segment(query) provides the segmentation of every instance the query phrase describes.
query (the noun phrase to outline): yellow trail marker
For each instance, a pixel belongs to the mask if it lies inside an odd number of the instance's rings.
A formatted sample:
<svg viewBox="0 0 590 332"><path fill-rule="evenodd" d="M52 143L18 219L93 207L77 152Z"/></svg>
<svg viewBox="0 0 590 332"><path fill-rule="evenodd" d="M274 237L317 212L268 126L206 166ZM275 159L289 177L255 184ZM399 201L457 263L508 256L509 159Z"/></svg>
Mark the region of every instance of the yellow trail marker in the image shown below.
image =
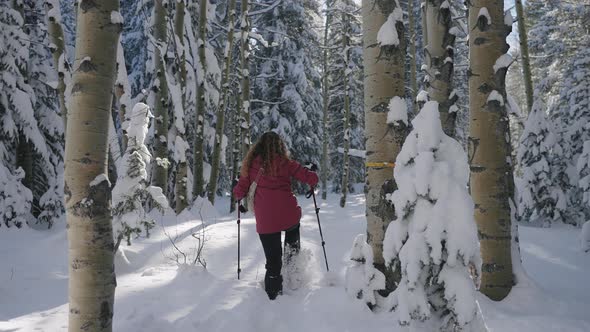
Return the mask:
<svg viewBox="0 0 590 332"><path fill-rule="evenodd" d="M365 165L366 167L383 168L393 168L395 167L395 163L391 162L366 162Z"/></svg>

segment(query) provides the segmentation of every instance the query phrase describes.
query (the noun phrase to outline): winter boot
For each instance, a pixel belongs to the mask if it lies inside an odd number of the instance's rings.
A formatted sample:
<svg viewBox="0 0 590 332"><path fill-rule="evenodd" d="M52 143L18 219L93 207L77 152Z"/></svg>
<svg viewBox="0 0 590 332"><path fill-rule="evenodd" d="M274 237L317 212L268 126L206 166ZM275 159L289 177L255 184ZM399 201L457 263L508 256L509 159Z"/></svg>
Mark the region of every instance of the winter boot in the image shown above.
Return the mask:
<svg viewBox="0 0 590 332"><path fill-rule="evenodd" d="M278 295L282 295L282 291L283 289L282 287L283 279L281 275L277 275L279 276L265 276L265 290L267 293L270 300L275 300Z"/></svg>

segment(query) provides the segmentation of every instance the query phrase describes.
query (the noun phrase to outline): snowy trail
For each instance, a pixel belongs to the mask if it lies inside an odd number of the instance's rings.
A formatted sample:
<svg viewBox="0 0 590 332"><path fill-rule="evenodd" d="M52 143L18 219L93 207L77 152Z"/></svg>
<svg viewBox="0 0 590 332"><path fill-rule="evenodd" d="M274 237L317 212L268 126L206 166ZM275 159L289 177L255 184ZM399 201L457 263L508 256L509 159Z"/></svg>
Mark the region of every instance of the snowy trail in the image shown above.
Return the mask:
<svg viewBox="0 0 590 332"><path fill-rule="evenodd" d="M297 290L285 289L285 295L272 302L268 300L261 285L264 275L264 257L252 216L243 216L241 229L242 269L241 280L237 280L237 228L235 215L220 215L206 207L201 209L204 225L195 211L181 215L176 222L170 216L162 219L150 239L137 240L131 247L121 245L128 262L117 256L118 285L116 293L114 331L244 331L420 331L420 329L399 328L392 313L373 314L361 303L350 300L343 288L343 275L354 236L365 231L363 194L350 195L346 209L339 208L337 195L330 195L327 202L320 201L320 214L331 274L326 274L319 234L312 201L299 196L303 212L302 225L302 247L312 252L305 274L307 282ZM521 234L524 265L533 280L528 284L519 285L505 301L498 304L479 297L485 319L490 331L590 331L590 320L587 309L590 305L590 285L586 282L590 272L590 255L576 251L576 229L536 229L521 227ZM67 331L67 246L65 227L45 233L28 230L0 232L0 319L0 331ZM205 250L206 270L197 266L178 264L174 259L174 251L164 231L176 240L176 246L190 255L197 242L190 234L204 229L206 239ZM227 211L228 201L221 199L216 206L219 211Z"/></svg>

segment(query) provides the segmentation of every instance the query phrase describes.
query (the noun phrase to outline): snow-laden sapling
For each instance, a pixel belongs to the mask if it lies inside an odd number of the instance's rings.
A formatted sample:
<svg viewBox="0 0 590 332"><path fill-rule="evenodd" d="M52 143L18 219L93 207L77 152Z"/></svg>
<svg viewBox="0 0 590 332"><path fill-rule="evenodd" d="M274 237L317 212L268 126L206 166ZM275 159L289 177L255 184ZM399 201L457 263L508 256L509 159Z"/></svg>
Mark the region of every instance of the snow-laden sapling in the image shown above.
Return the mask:
<svg viewBox="0 0 590 332"><path fill-rule="evenodd" d="M523 172L518 205L519 216L522 220L547 224L564 219L563 215L567 206L565 194L554 181L550 167L553 152L561 153L552 125L547 121L542 101L538 100L533 105L531 112L528 116L521 138L519 148L517 152L517 159L521 166Z"/></svg>
<svg viewBox="0 0 590 332"><path fill-rule="evenodd" d="M401 280L396 290L389 295L387 300L390 308L397 311L400 325L409 325L412 320L423 321L430 319L440 319L439 325L442 331L461 331L475 319L477 311L476 289L481 269L481 259L476 224L474 218L474 204L467 190L469 167L466 154L458 142L444 134L440 120L437 102L428 101L412 122L414 128L407 138L396 160L394 176L398 189L388 197L395 206L396 218L389 225L385 234L383 254L386 263L401 271Z"/></svg>
<svg viewBox="0 0 590 332"><path fill-rule="evenodd" d="M150 163L151 155L144 143L148 130L149 119L152 115L148 105L139 102L134 107L123 124L128 140L128 145L124 155L117 182L112 192L112 198L115 233L117 237L115 251L124 238L130 246L132 235L140 236L144 229L147 238L150 230L156 223L148 217L144 208L144 204L149 198L154 207L163 212L169 207L161 188L148 185L146 166Z"/></svg>
<svg viewBox="0 0 590 332"><path fill-rule="evenodd" d="M33 198L32 193L29 189L22 184L22 180L25 175L24 170L20 167L12 173L4 165L0 163L0 188L3 188L0 191L0 228L3 224L7 227L15 226L20 229L23 224L33 220L34 218L30 212ZM0 144L0 149L4 146Z"/></svg>
<svg viewBox="0 0 590 332"><path fill-rule="evenodd" d="M373 264L373 252L371 246L366 243L366 234L360 234L355 238L350 255L351 265L347 268L345 278L345 287L348 294L353 297L359 299L364 300L367 305L371 308L375 307L376 303L376 298L375 293L379 290L385 289L385 278L384 274L375 268Z"/></svg>

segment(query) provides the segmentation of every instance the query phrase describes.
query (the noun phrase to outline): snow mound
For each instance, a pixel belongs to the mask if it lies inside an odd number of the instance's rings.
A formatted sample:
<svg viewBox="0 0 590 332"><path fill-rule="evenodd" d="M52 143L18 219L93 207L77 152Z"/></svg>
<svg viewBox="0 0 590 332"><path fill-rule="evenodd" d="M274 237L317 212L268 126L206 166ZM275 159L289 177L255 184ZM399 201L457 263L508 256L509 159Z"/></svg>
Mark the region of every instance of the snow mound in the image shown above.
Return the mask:
<svg viewBox="0 0 590 332"><path fill-rule="evenodd" d="M366 234L358 234L354 241L350 255L350 259L353 263L350 264L346 270L345 279L345 284L346 292L352 297L363 301L370 306L374 306L377 304L376 291L385 288L385 277L383 273L374 268L373 263L374 260L372 248L366 243Z"/></svg>
<svg viewBox="0 0 590 332"><path fill-rule="evenodd" d="M283 287L290 290L296 290L301 288L308 284L311 280L311 276L309 266L313 256L311 250L304 248L298 253L293 255L289 261L285 260L281 272L283 276Z"/></svg>

